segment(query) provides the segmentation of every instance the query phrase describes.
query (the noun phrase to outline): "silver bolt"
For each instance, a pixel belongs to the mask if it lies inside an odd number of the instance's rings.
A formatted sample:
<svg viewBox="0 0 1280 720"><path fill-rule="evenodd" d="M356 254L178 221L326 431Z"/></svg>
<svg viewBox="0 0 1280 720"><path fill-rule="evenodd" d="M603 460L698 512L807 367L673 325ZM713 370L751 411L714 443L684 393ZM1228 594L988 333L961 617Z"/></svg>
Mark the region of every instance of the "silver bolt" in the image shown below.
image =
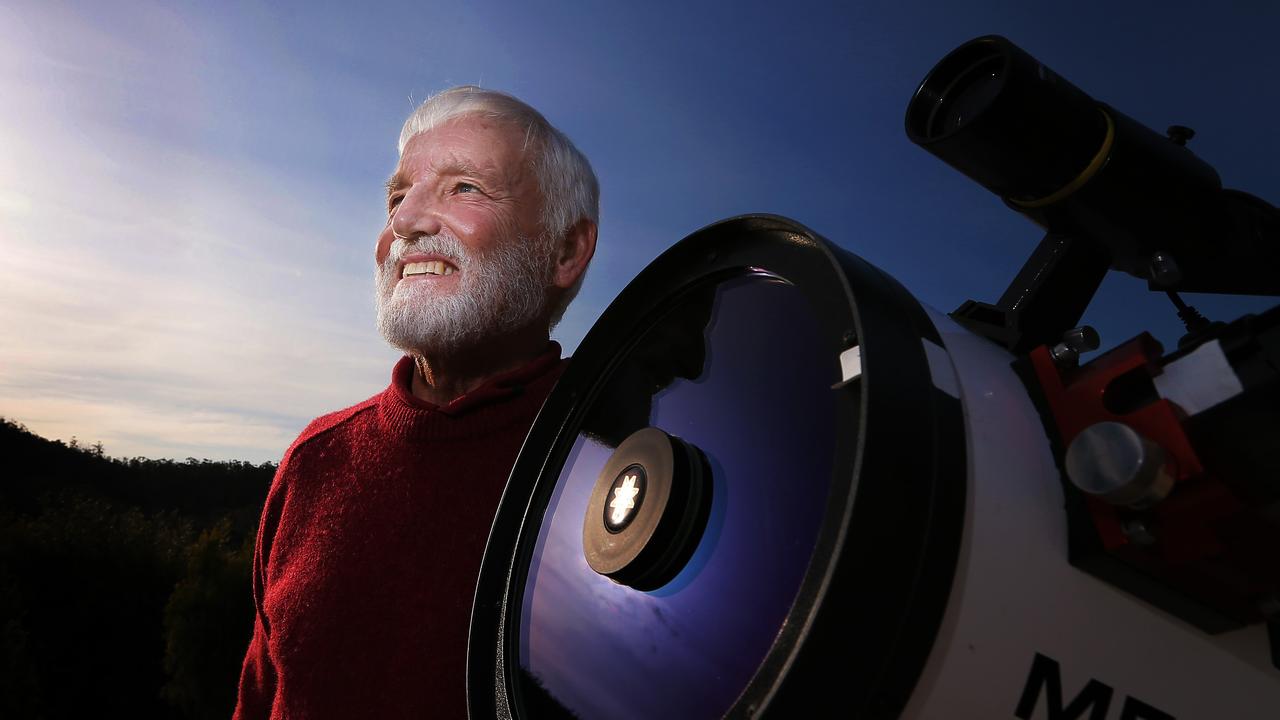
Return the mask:
<svg viewBox="0 0 1280 720"><path fill-rule="evenodd" d="M1065 332L1061 342L1053 346L1050 350L1051 357L1060 368L1064 369L1076 366L1080 356L1084 352L1095 350L1100 346L1100 337L1094 328L1087 326L1081 326Z"/></svg>

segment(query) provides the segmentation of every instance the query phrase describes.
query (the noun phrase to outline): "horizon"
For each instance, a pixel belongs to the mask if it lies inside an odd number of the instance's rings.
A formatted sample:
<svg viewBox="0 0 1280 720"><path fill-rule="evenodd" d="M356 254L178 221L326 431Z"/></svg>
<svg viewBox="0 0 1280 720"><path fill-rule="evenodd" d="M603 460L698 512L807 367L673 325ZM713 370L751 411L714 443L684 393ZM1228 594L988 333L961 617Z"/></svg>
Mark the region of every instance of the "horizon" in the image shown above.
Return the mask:
<svg viewBox="0 0 1280 720"><path fill-rule="evenodd" d="M154 458L137 455L133 456L113 455L101 441L82 440L76 436L66 439L46 437L34 431L19 421L0 415L0 427L7 427L19 433L31 436L43 442L59 445L69 451L81 452L107 461L127 465L132 461L141 460L151 462L185 464L197 464L212 463L216 464L247 465L252 467L279 466L279 461L268 460L256 463L232 458L224 459L199 458L192 456L181 458L166 457Z"/></svg>
<svg viewBox="0 0 1280 720"><path fill-rule="evenodd" d="M582 291L553 335L569 355L616 293L660 252L699 227L748 211L792 217L892 275L923 302L948 312L968 298L994 302L1034 247L1041 233L994 197L907 140L901 123L910 95L933 65L960 43L984 34L1003 34L1086 92L1159 132L1176 123L1196 129L1191 149L1218 170L1224 185L1280 203L1280 139L1270 127L1280 102L1265 91L1280 54L1270 35L1280 24L1280 5L1239 2L1206 9L1191 3L1017 3L989 0L974 8L880 1L836 8L823 3L581 8L500 3L478 7L397 2L360 12L334 5L138 4L110 7L18 0L0 14L0 323L9 341L0 346L0 415L47 439L102 442L108 456L277 462L306 422L382 391L399 354L384 344L372 322L373 241L384 220L382 183L394 167L400 125L420 99L452 85L472 83L513 93L538 109L589 157L602 184L600 244ZM1148 328L1169 348L1181 332L1171 304L1138 281L1111 273L1085 316L1110 348ZM1276 305L1275 298L1186 295L1210 319L1227 320Z"/></svg>

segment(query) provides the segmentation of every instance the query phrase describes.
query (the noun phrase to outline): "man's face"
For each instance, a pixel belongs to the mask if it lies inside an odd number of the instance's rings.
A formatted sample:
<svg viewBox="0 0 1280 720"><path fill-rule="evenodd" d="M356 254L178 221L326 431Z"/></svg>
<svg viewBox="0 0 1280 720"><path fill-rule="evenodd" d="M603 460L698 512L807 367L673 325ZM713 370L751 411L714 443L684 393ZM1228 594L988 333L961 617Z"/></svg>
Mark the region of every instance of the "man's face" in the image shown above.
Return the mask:
<svg viewBox="0 0 1280 720"><path fill-rule="evenodd" d="M451 353L501 333L526 326L544 317L553 268L552 245L540 232L541 195L525 154L521 129L509 124L470 114L410 138L388 187L388 222L377 240L376 296L379 328L390 344L409 352Z"/></svg>

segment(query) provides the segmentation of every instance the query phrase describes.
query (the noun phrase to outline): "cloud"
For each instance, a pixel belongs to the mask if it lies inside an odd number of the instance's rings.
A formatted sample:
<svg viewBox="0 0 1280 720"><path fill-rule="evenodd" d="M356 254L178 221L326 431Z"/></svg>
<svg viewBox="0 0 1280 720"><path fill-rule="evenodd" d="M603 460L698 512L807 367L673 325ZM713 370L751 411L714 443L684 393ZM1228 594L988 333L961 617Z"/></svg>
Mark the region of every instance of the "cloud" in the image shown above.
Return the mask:
<svg viewBox="0 0 1280 720"><path fill-rule="evenodd" d="M398 120L410 107L403 94L434 90L453 82L487 81L542 100L544 80L511 83L523 74L515 59L533 46L506 47L519 33L493 19L447 5L413 10L453 29L427 52L393 58L389 47L411 43L420 33L402 23L386 29L372 15L355 22L352 38L337 39L329 31L341 18L190 8L178 12L162 6L65 10L52 3L0 7L0 250L0 323L8 340L0 348L0 411L47 435L103 441L112 453L274 460L309 418L361 400L384 387L395 356L373 331L370 284L372 239L382 223L379 186L393 163ZM695 226L684 216L612 208L610 197L633 197L634 191L610 188L599 252L581 294L554 335L571 353L606 304L655 254ZM582 117L548 100L591 144L590 128L614 126L596 112ZM554 73L585 80L598 85L605 74L560 59ZM244 436L191 418L212 412L222 427L270 427ZM720 168L715 152L696 161L699 167ZM389 40L363 48L375 33L391 32ZM626 173L602 161L598 170Z"/></svg>
<svg viewBox="0 0 1280 720"><path fill-rule="evenodd" d="M377 204L364 207L340 187L151 131L145 121L92 112L98 106L119 108L122 96L142 99L131 86L153 89L168 78L145 67L147 54L81 24L66 21L60 47L89 48L100 62L91 65L74 53L51 55L31 39L40 33L0 38L8 50L0 77L8 111L0 110L0 300L0 322L7 340L0 348L0 412L48 436L104 441L110 454L274 460L309 418L360 400L384 386L395 356L372 331L370 277L372 241L380 222ZM200 107L200 88L178 83L166 87L164 107Z"/></svg>

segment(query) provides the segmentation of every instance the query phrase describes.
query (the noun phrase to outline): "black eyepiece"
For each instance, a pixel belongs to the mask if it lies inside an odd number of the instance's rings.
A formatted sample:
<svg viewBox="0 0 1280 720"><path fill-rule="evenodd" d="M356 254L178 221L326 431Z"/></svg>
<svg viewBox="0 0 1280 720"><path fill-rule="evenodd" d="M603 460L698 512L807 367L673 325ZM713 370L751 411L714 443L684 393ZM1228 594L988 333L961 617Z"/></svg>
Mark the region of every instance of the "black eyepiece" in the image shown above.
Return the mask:
<svg viewBox="0 0 1280 720"><path fill-rule="evenodd" d="M1000 197L1007 205L1056 235L1090 247L1102 265L1151 281L1152 255L1160 251L1176 259L1184 271L1174 287L1163 280L1154 289L1280 295L1280 244L1272 239L1280 222L1280 212L1263 200L1235 191L1224 191L1216 171L1187 147L1191 129L1174 125L1166 136L1091 97L1004 37L990 35L966 42L941 59L922 81L907 107L905 126L909 139Z"/></svg>
<svg viewBox="0 0 1280 720"><path fill-rule="evenodd" d="M907 108L906 129L910 139L1000 196L1016 202L1032 202L1049 196L1072 182L1086 170L1106 140L1107 122L1094 100L1002 36L985 36L966 43L943 58L923 81Z"/></svg>
<svg viewBox="0 0 1280 720"><path fill-rule="evenodd" d="M941 67L932 74L917 94L918 105L912 105L917 114L908 117L908 123L915 123L914 134L927 139L934 139L958 130L985 110L1000 91L1005 73L1005 59L997 49L988 44L971 45L970 51L953 58L946 68Z"/></svg>

